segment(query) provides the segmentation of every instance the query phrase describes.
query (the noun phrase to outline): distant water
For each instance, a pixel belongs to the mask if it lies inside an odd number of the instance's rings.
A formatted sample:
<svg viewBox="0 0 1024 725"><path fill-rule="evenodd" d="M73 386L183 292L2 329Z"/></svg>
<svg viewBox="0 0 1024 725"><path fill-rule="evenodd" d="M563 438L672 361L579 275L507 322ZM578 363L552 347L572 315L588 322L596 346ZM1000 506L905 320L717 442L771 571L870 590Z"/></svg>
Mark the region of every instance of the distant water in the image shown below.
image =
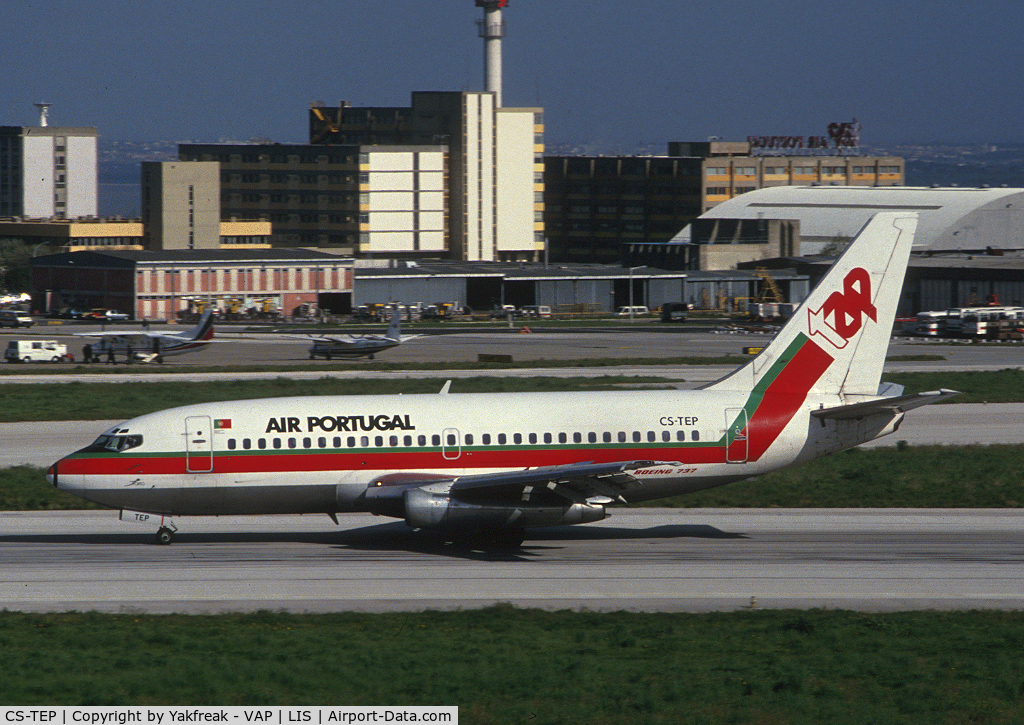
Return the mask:
<svg viewBox="0 0 1024 725"><path fill-rule="evenodd" d="M100 217L109 217L118 216L128 218L139 218L141 214L141 189L139 183L102 183L98 183L98 211Z"/></svg>

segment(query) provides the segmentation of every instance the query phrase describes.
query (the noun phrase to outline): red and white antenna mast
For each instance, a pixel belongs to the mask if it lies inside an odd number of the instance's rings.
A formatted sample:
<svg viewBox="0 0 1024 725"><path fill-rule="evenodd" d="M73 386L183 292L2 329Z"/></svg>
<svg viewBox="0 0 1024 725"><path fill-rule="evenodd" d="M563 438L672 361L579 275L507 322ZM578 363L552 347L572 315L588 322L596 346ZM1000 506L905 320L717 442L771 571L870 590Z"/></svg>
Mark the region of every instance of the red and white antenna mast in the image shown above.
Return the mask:
<svg viewBox="0 0 1024 725"><path fill-rule="evenodd" d="M495 107L502 107L502 66L501 41L504 36L505 28L501 10L508 5L508 0L475 0L476 6L484 8L484 16L482 20L478 20L480 35L484 40L484 70L485 90L495 94Z"/></svg>

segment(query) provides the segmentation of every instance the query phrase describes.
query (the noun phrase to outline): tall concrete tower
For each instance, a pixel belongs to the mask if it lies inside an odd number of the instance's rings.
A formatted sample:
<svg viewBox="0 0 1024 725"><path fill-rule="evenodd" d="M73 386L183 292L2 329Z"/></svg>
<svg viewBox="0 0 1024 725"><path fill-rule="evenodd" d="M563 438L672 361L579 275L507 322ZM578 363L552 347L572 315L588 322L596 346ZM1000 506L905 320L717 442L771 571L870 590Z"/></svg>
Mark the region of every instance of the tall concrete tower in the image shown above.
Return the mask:
<svg viewBox="0 0 1024 725"><path fill-rule="evenodd" d="M502 66L501 41L504 36L504 24L502 17L501 9L507 6L509 0L475 0L476 6L484 8L484 18L478 21L480 37L484 38L484 64L485 90L495 94L495 108L502 108Z"/></svg>

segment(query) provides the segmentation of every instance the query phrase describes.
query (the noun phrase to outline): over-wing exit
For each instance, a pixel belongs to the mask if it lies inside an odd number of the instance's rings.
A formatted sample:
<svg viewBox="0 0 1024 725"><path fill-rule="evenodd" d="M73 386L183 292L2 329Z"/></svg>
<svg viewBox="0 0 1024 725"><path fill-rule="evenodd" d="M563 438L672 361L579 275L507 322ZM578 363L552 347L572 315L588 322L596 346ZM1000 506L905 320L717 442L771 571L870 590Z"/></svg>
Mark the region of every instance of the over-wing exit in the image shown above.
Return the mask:
<svg viewBox="0 0 1024 725"><path fill-rule="evenodd" d="M141 416L107 430L94 444L55 463L47 474L53 485L106 506L165 517L157 540L169 544L175 527L169 517L197 515L322 513L364 511L404 519L409 526L451 538L471 536L502 545L519 545L528 527L574 524L602 520L612 504L650 500L714 487L827 455L896 431L907 410L957 394L944 390L905 396L900 386L879 382L916 225L915 213L877 213L763 353L725 378L699 390L492 394L449 394L448 385L437 395L295 397L192 405Z"/></svg>

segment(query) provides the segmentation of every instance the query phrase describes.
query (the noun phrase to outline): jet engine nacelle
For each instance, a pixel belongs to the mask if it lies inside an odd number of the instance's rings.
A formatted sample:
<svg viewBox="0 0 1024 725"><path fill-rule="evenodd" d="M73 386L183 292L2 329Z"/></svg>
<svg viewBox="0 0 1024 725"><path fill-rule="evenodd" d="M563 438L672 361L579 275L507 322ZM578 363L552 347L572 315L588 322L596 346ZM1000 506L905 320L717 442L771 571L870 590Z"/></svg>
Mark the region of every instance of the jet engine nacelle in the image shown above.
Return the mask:
<svg viewBox="0 0 1024 725"><path fill-rule="evenodd" d="M437 530L451 528L485 530L579 524L603 520L607 515L605 506L574 503L563 506L490 504L464 501L452 497L446 492L433 492L424 488L415 488L404 491L405 518L408 525L414 528Z"/></svg>

